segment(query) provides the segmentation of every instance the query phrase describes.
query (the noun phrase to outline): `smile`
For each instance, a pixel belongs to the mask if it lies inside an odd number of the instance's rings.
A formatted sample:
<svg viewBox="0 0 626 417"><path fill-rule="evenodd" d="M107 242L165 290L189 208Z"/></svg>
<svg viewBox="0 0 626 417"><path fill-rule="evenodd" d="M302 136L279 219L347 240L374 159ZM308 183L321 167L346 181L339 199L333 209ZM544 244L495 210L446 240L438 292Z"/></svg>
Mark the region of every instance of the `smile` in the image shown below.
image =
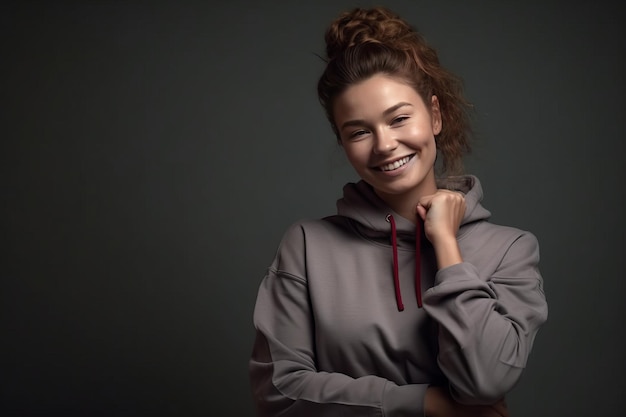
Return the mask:
<svg viewBox="0 0 626 417"><path fill-rule="evenodd" d="M386 172L395 170L401 167L407 163L409 162L409 161L413 156L412 154L411 156L407 156L391 163L384 165L379 167L381 170Z"/></svg>

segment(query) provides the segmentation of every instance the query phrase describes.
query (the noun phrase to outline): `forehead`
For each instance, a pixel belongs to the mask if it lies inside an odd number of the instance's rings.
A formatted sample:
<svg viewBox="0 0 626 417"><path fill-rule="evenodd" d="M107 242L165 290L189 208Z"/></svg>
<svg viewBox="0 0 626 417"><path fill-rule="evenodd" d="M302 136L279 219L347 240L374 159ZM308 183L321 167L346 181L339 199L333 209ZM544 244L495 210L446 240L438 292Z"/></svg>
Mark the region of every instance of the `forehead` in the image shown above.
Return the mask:
<svg viewBox="0 0 626 417"><path fill-rule="evenodd" d="M406 102L417 108L426 108L421 97L412 86L396 78L380 74L369 78L361 82L348 87L343 93L339 95L335 101L334 110L335 120L356 117L360 118L367 117L374 117L381 114L386 110L400 102Z"/></svg>

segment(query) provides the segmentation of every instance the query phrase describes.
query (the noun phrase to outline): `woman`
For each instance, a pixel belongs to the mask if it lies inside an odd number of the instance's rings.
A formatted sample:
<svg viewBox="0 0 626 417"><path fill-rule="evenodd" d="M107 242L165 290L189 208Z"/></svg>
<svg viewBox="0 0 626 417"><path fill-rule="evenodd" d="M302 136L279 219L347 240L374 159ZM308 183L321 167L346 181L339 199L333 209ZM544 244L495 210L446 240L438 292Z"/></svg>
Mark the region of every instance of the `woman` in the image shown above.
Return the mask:
<svg viewBox="0 0 626 417"><path fill-rule="evenodd" d="M508 416L503 396L513 388L522 373L538 329L547 317L547 306L538 269L539 256L538 243L532 233L488 223L490 213L481 206L482 190L477 177L458 175L463 154L469 150L467 104L462 95L459 81L439 65L436 52L403 20L385 8L355 9L340 16L326 31L327 66L318 83L318 95L339 142L362 181L344 186L344 196L337 202L338 215L294 224L285 234L275 257L259 289L254 315L256 338L250 363L250 374L258 416ZM435 175L439 168L445 176Z"/></svg>

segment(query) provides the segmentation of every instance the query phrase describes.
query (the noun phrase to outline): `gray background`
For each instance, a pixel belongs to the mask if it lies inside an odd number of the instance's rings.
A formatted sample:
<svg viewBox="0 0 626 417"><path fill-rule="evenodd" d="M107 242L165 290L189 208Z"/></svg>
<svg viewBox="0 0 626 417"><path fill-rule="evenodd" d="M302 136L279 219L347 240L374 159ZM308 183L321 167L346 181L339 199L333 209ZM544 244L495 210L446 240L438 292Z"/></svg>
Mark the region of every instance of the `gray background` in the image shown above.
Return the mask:
<svg viewBox="0 0 626 417"><path fill-rule="evenodd" d="M344 182L356 179L333 139L315 95L315 84L322 69L323 29L342 9L379 2L322 1L308 3L233 1L211 4L207 1L134 2L116 1L3 2L0 11L2 246L0 293L0 415L207 416L252 416L247 365L253 339L251 318L257 287L285 228L297 219L331 214ZM623 414L625 385L624 232L624 12L619 2L447 1L384 1L425 33L445 64L462 76L476 109L477 140L466 170L481 177L494 221L534 231L541 243L543 276L550 305L550 319L539 335L525 375L508 400L515 417L612 415Z"/></svg>

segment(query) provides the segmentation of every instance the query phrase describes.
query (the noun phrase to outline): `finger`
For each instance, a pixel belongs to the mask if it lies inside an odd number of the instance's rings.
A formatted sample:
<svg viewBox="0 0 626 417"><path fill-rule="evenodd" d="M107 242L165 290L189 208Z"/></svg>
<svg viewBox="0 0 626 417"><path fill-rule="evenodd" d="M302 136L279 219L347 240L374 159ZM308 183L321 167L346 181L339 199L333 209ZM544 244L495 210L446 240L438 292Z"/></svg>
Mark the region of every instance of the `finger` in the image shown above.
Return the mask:
<svg viewBox="0 0 626 417"><path fill-rule="evenodd" d="M431 206L433 198L437 195L435 194L431 194L433 195L429 195L423 196L419 199L418 204L419 205L423 206L426 210L427 209Z"/></svg>
<svg viewBox="0 0 626 417"><path fill-rule="evenodd" d="M420 203L419 202L416 208L418 214L421 218L424 222L425 221L427 212L427 209Z"/></svg>
<svg viewBox="0 0 626 417"><path fill-rule="evenodd" d="M445 190L441 190L441 194L454 199L458 201L463 201L465 200L465 196L462 192L456 191Z"/></svg>

